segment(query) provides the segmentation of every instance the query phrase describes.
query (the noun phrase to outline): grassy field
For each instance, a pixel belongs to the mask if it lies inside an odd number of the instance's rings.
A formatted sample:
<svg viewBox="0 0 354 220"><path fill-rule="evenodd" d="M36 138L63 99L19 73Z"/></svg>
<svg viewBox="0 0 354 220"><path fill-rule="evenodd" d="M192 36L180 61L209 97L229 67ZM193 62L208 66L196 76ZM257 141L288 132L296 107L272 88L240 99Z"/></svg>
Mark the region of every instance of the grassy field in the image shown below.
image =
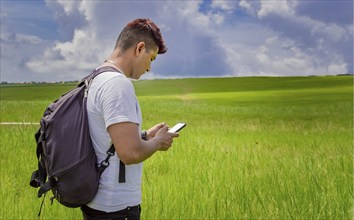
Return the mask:
<svg viewBox="0 0 354 220"><path fill-rule="evenodd" d="M259 77L204 79L157 80L134 82L143 113L144 129L157 123L165 120L170 126L182 120L188 125L180 134L180 138L175 140L173 148L166 152L159 152L144 163L142 219L353 219L353 76L335 77ZM41 200L36 198L37 190L29 186L30 173L36 168L34 134L38 126L0 125L1 155L1 210L0 219L36 219ZM1 122L38 122L46 106L73 85L47 85L33 86L1 86L0 101ZM64 208L56 202L51 206L47 197L42 215L42 219L81 219L80 210Z"/></svg>

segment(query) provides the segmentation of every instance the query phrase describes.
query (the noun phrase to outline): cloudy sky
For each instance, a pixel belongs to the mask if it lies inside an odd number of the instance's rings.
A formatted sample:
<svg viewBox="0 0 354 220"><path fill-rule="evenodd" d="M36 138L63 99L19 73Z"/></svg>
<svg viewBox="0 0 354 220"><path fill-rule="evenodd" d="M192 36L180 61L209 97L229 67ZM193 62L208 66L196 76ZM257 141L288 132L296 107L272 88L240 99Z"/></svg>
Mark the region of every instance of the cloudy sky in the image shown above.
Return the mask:
<svg viewBox="0 0 354 220"><path fill-rule="evenodd" d="M104 61L111 52L118 34L128 22L138 17L150 18L159 26L168 47L167 53L158 57L152 66L152 71L142 78L160 78L214 76L265 76L320 75L331 75L353 73L353 0L262 0L216 1L212 0L168 1L74 0L0 0L1 24L1 81L15 82L34 81L61 81L78 80Z"/></svg>

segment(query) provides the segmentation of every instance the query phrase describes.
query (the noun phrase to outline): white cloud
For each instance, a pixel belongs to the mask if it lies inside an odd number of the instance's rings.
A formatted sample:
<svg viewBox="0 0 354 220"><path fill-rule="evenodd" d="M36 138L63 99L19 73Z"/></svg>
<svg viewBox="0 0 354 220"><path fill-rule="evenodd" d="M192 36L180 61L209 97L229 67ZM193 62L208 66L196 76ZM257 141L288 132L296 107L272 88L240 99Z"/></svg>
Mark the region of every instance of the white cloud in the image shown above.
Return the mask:
<svg viewBox="0 0 354 220"><path fill-rule="evenodd" d="M274 76L289 75L329 75L342 74L347 72L347 66L340 54L330 51L326 48L312 48L304 49L299 46L298 42L282 36L270 29L259 25L236 25L233 30L225 31L220 31L221 35L219 41L220 46L224 48L227 54L227 61L233 70L229 75L243 76L258 75L270 75ZM236 43L228 36L237 36L236 42L241 41L243 43ZM257 33L259 33L255 39L254 36Z"/></svg>
<svg viewBox="0 0 354 220"><path fill-rule="evenodd" d="M304 17L298 19L301 20L307 20L311 27L311 34L315 36L321 36L332 42L349 41L353 31L353 27L351 26L340 26L336 24L332 23L327 23L311 20L310 18Z"/></svg>
<svg viewBox="0 0 354 220"><path fill-rule="evenodd" d="M333 74L340 74L345 73L345 72L347 69L347 64L343 62L338 62L340 63L331 63L327 68L327 72Z"/></svg>
<svg viewBox="0 0 354 220"><path fill-rule="evenodd" d="M2 29L0 33L0 40L4 42L8 41L11 36L11 33L7 31Z"/></svg>
<svg viewBox="0 0 354 220"><path fill-rule="evenodd" d="M54 71L63 71L62 75L65 76L76 77L72 74L78 74L73 70L85 70L89 71L92 67L92 63L96 63L99 59L101 54L99 49L94 46L95 38L95 34L91 33L81 30L76 30L74 34L73 40L69 42L58 43L51 49L48 48L40 58L34 59L27 63L27 66L33 71L40 73L48 73Z"/></svg>
<svg viewBox="0 0 354 220"><path fill-rule="evenodd" d="M82 1L80 5L79 10L85 17L87 21L91 21L95 19L94 16L94 10L97 4L99 4L99 2L97 1Z"/></svg>
<svg viewBox="0 0 354 220"><path fill-rule="evenodd" d="M57 0L56 3L62 6L63 9L67 16L68 15L69 15L76 12L79 7L82 2L83 1L73 1L61 0ZM51 1L50 0L46 0L47 3L51 3Z"/></svg>
<svg viewBox="0 0 354 220"><path fill-rule="evenodd" d="M201 0L197 1L191 1L181 2L177 3L173 2L168 9L169 13L176 11L176 15L178 19L183 19L186 25L192 25L195 32L206 34L208 35L214 33L213 27L216 25L221 25L224 20L224 15L219 12L211 12L213 11L203 12L199 11L199 7L202 2ZM213 7L222 7L220 5Z"/></svg>
<svg viewBox="0 0 354 220"><path fill-rule="evenodd" d="M296 13L296 8L300 2L296 0L284 0L278 1L260 0L260 6L242 0L239 4L251 11L256 11L259 18L267 23L267 17L276 16L281 16L276 18L273 20L269 20L268 26L273 27L277 30L277 27L283 27L280 31L285 33L285 35L287 31L291 32L294 27L298 29L301 27L308 32L300 32L295 34L305 36L309 34L314 37L323 37L331 41L335 42L352 40L353 30L353 25L343 25L332 23L328 23L324 21L316 20L307 16L301 16Z"/></svg>
<svg viewBox="0 0 354 220"><path fill-rule="evenodd" d="M66 16L70 16L72 15L84 17L87 22L73 30L72 37L66 41L57 41L53 47L45 49L43 53L36 56L26 63L27 67L34 72L42 75L50 73L59 73L55 78L62 80L72 80L79 79L87 74L104 60L112 48L113 40L112 40L111 45L105 45L106 42L103 36L97 37L97 26L95 22L89 20L93 19L93 10L96 6L96 1L70 1L58 0L57 2L49 1L46 3L51 4L52 10L56 10L60 11L61 7L65 12L65 16L61 15L56 17L60 23L62 18L64 24L67 20ZM99 25L102 25L102 21Z"/></svg>
<svg viewBox="0 0 354 220"><path fill-rule="evenodd" d="M252 15L255 15L256 13L254 8L249 1L245 0L242 0L239 2L239 6L242 8L246 9L246 11Z"/></svg>
<svg viewBox="0 0 354 220"><path fill-rule="evenodd" d="M0 34L2 62L1 74L10 77L14 65L17 72L26 72L28 77L46 80L69 80L81 78L94 68L102 63L112 50L117 36L126 23L138 17L148 17L160 26L169 51L157 59L153 64L152 72L146 75L147 78L184 76L255 75L310 75L346 73L352 70L352 58L353 26L348 24L331 23L297 14L297 7L303 2L294 0L274 1L265 0L259 1L248 0L234 1L152 1L147 3L139 1L83 1L47 0L46 4L52 11L59 28L60 37L55 41L46 41L38 36L14 31L5 25ZM19 62L10 61L15 56Z"/></svg>
<svg viewBox="0 0 354 220"><path fill-rule="evenodd" d="M214 9L220 9L226 11L231 11L235 9L237 5L237 1L220 0L212 0L211 8L212 7Z"/></svg>
<svg viewBox="0 0 354 220"><path fill-rule="evenodd" d="M60 5L63 10L64 11L66 16L70 16L76 13L80 13L87 21L92 21L93 17L93 11L95 7L99 2L97 1L92 1L78 0L74 1L62 0L58 0L54 1L50 0L45 0L48 5L55 4Z"/></svg>
<svg viewBox="0 0 354 220"><path fill-rule="evenodd" d="M343 74L352 71L352 56L344 53L343 48L337 47L341 44L346 44L350 47L344 50L351 51L352 55L353 26L328 23L305 16L298 16L296 9L301 2L292 0L278 1L271 1L265 0L259 1L258 5L256 1L248 1L242 0L239 5L244 8L253 16L257 11L257 16L260 20L260 26L262 22L268 31L277 38L266 38L260 35L257 39L264 39L264 43L260 44L254 41L252 43L245 38L252 37L254 33L250 30L245 28L234 32L234 35L245 35L242 45L244 55L251 60L252 56L258 58L251 68L239 67L244 64L251 66L253 65L241 58L241 53L237 56L228 49L228 60L234 60L238 58L238 65L234 65L235 75L243 74L241 70L247 70L256 75L266 73L268 74L277 73L281 75L300 75ZM265 28L257 27L258 32L261 33ZM240 48L240 44L234 48L236 51ZM224 43L223 47L226 48L228 43ZM351 67L346 63L351 62ZM286 46L290 41L291 45ZM277 43L273 44L274 40Z"/></svg>
<svg viewBox="0 0 354 220"><path fill-rule="evenodd" d="M25 43L34 44L38 44L42 42L42 41L39 37L32 35L16 34L15 37L15 41L19 43Z"/></svg>
<svg viewBox="0 0 354 220"><path fill-rule="evenodd" d="M51 43L36 36L10 32L6 27L2 27L1 32L1 39L0 43L1 53L0 58L1 56L0 74L1 72L0 81L19 82L35 80L38 81L44 81L40 78L37 78L30 70L26 68L26 62L35 54L39 51L41 51Z"/></svg>
<svg viewBox="0 0 354 220"><path fill-rule="evenodd" d="M284 16L290 16L295 14L295 8L297 4L297 1L295 0L260 0L260 8L258 12L257 13L259 18L261 18L261 19L269 15L270 14L278 14Z"/></svg>

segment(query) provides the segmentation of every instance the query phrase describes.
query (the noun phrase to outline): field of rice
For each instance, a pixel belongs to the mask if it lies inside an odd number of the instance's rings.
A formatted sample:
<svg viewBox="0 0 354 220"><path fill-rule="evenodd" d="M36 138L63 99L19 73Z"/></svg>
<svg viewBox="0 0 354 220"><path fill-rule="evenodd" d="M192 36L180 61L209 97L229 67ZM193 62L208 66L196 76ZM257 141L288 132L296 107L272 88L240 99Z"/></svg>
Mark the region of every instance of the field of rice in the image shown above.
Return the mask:
<svg viewBox="0 0 354 220"><path fill-rule="evenodd" d="M135 81L134 84L143 114L143 127L146 129L155 124L164 121L171 126L180 121L187 122L187 127L180 132L180 136L169 151L157 153L144 162L142 219L353 219L353 76L329 76L327 77L258 77L150 80ZM42 199L36 198L37 190L29 186L30 175L36 168L36 160L34 135L38 125L8 125L0 124L1 178L1 200L0 219L36 219ZM1 85L0 108L1 122L38 122L46 106L75 85L71 84L48 84L44 85ZM81 219L80 209L70 209L62 206L57 202L50 204L50 196L46 197L41 219Z"/></svg>

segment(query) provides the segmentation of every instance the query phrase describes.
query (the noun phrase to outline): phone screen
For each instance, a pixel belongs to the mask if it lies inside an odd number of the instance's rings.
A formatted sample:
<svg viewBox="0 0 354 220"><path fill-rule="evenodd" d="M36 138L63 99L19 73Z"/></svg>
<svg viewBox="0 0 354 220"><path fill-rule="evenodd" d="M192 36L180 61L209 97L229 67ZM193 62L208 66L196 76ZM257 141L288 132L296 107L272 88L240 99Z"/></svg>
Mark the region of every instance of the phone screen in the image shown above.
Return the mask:
<svg viewBox="0 0 354 220"><path fill-rule="evenodd" d="M168 132L173 133L180 131L180 130L186 126L186 124L184 123L177 123L177 124L168 130Z"/></svg>

